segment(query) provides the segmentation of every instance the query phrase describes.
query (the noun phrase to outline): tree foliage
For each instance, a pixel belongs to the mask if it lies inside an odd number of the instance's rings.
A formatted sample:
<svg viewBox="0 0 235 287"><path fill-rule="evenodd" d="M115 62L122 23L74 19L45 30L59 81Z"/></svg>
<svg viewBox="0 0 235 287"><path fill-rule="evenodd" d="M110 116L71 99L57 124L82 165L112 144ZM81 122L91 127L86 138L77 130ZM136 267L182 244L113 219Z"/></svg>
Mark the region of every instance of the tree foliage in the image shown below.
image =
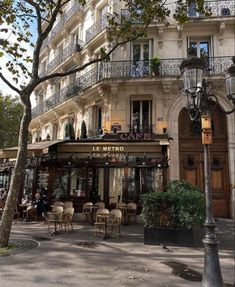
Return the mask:
<svg viewBox="0 0 235 287"><path fill-rule="evenodd" d="M1 95L1 92L0 95L0 140L1 138L0 144L0 148L10 147L15 146L18 144L18 140L20 124L21 119L23 114L23 110L21 102L20 102L18 97L13 97L9 95L5 96Z"/></svg>
<svg viewBox="0 0 235 287"><path fill-rule="evenodd" d="M102 61L108 61L112 52L119 46L129 41L133 41L138 38L145 36L148 26L151 22L164 22L167 26L167 18L170 13L168 2L172 3L172 1L152 0L123 0L125 7L129 12L128 17L122 17L116 13L109 15L108 20L107 37L109 44L107 48L101 50L100 57L92 59L76 67L69 71L50 74L40 77L38 73L39 69L39 57L42 46L51 31L56 20L63 12L63 8L72 0L0 0L0 57L6 59L6 67L13 77L13 82L4 74L3 65L0 68L0 79L12 89L19 94L23 107L23 114L20 127L17 158L4 211L0 225L0 247L5 247L8 243L11 229L11 225L20 190L20 183L24 177L27 148L28 129L31 119L31 107L30 96L36 87L41 83L47 80L57 77L63 77L81 71L89 65ZM195 1L199 12L204 13L204 0L176 0L175 7L174 18L181 23L187 20L187 6ZM86 5L85 0L79 0L82 6ZM18 83L22 76L26 79L24 82ZM33 50L30 56L29 47L32 47ZM36 28L36 32L32 31Z"/></svg>

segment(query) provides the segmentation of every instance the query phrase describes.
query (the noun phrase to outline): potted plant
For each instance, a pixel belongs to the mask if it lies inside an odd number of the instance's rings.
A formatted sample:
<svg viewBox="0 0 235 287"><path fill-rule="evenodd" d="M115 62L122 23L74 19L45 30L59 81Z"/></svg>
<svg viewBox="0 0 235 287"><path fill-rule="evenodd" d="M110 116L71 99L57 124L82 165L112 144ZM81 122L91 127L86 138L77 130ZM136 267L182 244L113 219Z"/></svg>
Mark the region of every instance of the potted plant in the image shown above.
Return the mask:
<svg viewBox="0 0 235 287"><path fill-rule="evenodd" d="M205 214L205 203L204 196L197 187L195 187L188 183L180 181L172 181L168 186L166 192L152 192L146 193L141 196L142 208L142 216L145 224L144 235L144 244L165 244L183 246L201 245L201 241L203 233L201 228L204 222Z"/></svg>
<svg viewBox="0 0 235 287"><path fill-rule="evenodd" d="M155 76L159 75L160 73L160 60L159 58L155 56L156 57L153 57L150 61L150 65L151 73Z"/></svg>

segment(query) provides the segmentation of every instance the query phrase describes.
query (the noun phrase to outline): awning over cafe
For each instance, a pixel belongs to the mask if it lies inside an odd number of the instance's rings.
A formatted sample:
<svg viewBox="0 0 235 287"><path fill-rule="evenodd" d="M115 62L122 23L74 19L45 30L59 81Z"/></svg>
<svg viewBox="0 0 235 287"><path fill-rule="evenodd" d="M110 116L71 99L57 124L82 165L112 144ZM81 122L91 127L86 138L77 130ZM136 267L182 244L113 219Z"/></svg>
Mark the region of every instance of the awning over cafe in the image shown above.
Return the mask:
<svg viewBox="0 0 235 287"><path fill-rule="evenodd" d="M28 144L27 147L27 157L41 156L48 153L50 147L59 143L63 142L65 141L60 140L56 140L54 141L36 142L37 143ZM18 146L16 147L7 148L0 150L0 159L12 159L16 158L18 149Z"/></svg>

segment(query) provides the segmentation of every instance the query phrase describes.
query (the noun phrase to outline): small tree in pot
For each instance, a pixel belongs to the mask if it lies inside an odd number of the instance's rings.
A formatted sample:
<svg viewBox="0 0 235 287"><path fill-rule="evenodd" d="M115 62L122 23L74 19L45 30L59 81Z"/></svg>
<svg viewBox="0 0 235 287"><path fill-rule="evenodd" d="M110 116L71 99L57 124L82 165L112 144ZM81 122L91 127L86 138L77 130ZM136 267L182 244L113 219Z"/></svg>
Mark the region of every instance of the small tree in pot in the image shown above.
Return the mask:
<svg viewBox="0 0 235 287"><path fill-rule="evenodd" d="M156 57L153 57L150 61L150 65L151 73L155 76L159 75L160 73L160 60L159 58L155 56Z"/></svg>

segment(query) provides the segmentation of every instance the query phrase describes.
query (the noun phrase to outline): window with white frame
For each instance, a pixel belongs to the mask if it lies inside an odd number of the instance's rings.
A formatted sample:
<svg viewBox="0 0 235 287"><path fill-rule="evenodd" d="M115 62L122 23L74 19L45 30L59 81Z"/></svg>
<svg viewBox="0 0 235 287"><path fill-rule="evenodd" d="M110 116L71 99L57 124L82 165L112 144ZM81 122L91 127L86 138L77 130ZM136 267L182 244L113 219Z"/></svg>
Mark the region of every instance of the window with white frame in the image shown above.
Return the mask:
<svg viewBox="0 0 235 287"><path fill-rule="evenodd" d="M149 73L149 59L151 58L152 54L152 40L148 40L144 41L137 41L132 44L131 52L133 64L134 69L133 70L136 75L137 76L141 76L148 75Z"/></svg>
<svg viewBox="0 0 235 287"><path fill-rule="evenodd" d="M152 130L152 100L131 100L130 107L131 108L130 115L130 130L134 132L151 132Z"/></svg>
<svg viewBox="0 0 235 287"><path fill-rule="evenodd" d="M209 70L209 57L213 56L212 55L212 44L211 37L209 36L207 37L192 37L188 38L188 48L192 48L195 49L197 56L203 58L205 62L205 69L208 70Z"/></svg>

